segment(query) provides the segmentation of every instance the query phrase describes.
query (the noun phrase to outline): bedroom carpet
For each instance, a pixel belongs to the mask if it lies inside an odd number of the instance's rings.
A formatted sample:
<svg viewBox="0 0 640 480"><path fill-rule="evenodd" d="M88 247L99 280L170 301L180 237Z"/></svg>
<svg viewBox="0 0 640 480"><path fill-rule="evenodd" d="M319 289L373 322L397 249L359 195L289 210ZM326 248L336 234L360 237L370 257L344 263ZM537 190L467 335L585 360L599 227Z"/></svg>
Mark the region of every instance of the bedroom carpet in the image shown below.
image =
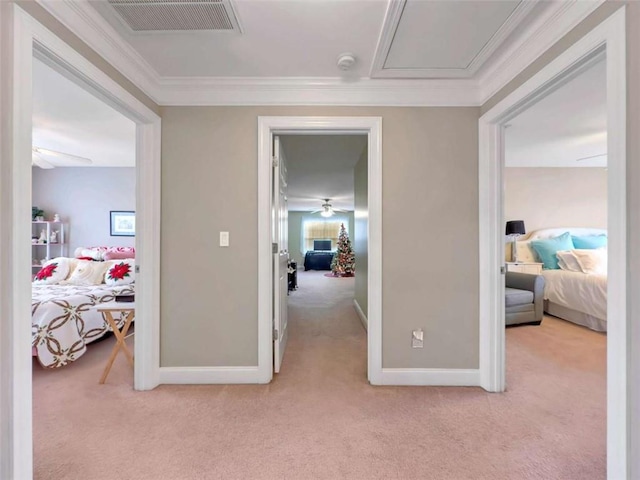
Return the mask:
<svg viewBox="0 0 640 480"><path fill-rule="evenodd" d="M319 272L298 272L299 289L290 295L290 337L282 370L270 385L204 386L161 386L150 392L134 392L131 388L132 375L123 356L118 357L105 386L97 383L114 338L90 346L88 353L74 365L50 372L34 364L34 465L36 479L174 479L531 479L602 479L606 478L605 397L605 336L552 318L545 318L541 327L527 326L507 329L508 392L490 395L479 388L431 387L371 387L366 380L366 335L352 306L353 278L332 279Z"/></svg>

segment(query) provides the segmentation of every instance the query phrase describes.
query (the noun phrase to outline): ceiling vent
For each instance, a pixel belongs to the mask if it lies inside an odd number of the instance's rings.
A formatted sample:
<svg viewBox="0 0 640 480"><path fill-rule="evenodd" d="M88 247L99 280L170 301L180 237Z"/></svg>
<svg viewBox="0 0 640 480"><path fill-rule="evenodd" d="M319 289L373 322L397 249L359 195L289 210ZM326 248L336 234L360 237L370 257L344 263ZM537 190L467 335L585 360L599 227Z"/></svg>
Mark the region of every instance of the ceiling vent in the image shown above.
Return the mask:
<svg viewBox="0 0 640 480"><path fill-rule="evenodd" d="M107 0L125 23L135 32L158 31L223 31L230 32L235 31L242 32L230 0Z"/></svg>

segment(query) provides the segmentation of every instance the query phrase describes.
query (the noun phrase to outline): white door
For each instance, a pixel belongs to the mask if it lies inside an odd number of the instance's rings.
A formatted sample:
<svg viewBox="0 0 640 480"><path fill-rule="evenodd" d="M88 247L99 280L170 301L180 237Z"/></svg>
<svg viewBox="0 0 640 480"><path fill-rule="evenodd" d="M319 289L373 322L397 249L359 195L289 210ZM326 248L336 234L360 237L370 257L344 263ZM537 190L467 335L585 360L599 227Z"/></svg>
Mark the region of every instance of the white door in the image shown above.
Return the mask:
<svg viewBox="0 0 640 480"><path fill-rule="evenodd" d="M288 212L286 192L287 182L286 164L278 136L274 136L273 145L272 205L272 216L273 270L273 319L274 359L274 372L279 373L288 337L287 323L288 317L288 262L289 257L288 246Z"/></svg>

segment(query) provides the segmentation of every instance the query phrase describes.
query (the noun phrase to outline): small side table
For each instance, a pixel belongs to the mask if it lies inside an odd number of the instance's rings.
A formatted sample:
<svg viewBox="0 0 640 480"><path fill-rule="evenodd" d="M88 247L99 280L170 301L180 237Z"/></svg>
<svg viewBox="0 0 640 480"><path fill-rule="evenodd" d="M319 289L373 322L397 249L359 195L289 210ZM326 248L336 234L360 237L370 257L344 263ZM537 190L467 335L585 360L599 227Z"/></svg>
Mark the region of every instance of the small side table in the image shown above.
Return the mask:
<svg viewBox="0 0 640 480"><path fill-rule="evenodd" d="M133 369L134 361L133 355L125 343L125 339L134 334L126 335L135 316L135 302L107 302L99 305L95 307L98 312L102 313L104 318L113 331L116 338L116 342L100 379L99 384L104 384L116 357L119 351L122 350ZM119 329L116 322L113 317L113 313L118 313L126 315L122 329Z"/></svg>

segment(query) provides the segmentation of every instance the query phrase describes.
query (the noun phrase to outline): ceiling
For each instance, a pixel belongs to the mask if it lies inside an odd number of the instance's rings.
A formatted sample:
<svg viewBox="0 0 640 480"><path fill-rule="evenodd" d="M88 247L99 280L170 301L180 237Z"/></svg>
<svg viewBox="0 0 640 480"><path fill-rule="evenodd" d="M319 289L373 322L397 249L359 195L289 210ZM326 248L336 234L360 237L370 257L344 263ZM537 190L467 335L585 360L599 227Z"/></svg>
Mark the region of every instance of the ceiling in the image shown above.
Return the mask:
<svg viewBox="0 0 640 480"><path fill-rule="evenodd" d="M367 143L367 135L284 135L280 137L287 164L287 194L289 210L298 211L311 211L319 209L324 199L328 198L333 207L350 211L354 209L354 168L366 147Z"/></svg>
<svg viewBox="0 0 640 480"><path fill-rule="evenodd" d="M103 0L90 0L91 5L148 64L160 77L333 77L344 76L358 78L381 75L390 78L437 78L470 77L520 24L535 12L536 1L507 0L493 1L484 0L462 1L440 0L322 0L234 0L231 5L241 27L233 31L134 31L109 3ZM345 52L354 53L358 61L347 75L336 67L337 56ZM146 9L140 8L137 15L150 17L158 13L147 4ZM174 2L167 16L180 15ZM214 0L202 0L204 6Z"/></svg>
<svg viewBox="0 0 640 480"><path fill-rule="evenodd" d="M78 85L39 60L34 58L33 66L33 145L35 146L91 159L93 167L135 167L135 150L136 124L112 108ZM64 157L56 157L56 165L78 167L77 163L64 163Z"/></svg>
<svg viewBox="0 0 640 480"><path fill-rule="evenodd" d="M603 58L576 77L563 85L510 121L505 134L505 163L507 167L605 167L607 163L607 134L606 71L606 62Z"/></svg>

